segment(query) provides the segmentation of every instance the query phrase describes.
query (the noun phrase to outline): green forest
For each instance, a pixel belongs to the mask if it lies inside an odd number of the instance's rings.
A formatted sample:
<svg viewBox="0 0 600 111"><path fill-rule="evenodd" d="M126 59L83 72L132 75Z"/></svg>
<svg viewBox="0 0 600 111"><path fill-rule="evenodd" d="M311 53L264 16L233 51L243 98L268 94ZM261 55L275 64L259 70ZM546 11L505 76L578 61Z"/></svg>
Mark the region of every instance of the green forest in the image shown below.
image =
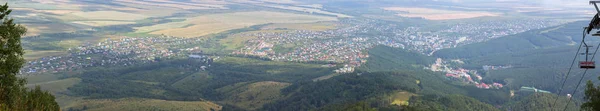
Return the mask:
<svg viewBox="0 0 600 111"><path fill-rule="evenodd" d="M81 83L69 88L69 95L77 97L84 97L88 99L120 98L129 97L151 98L169 100L194 101L216 101L223 104L223 110L335 110L345 109L350 110L414 110L418 111L441 110L504 110L508 108L532 108L532 110L543 110L543 107L522 106L520 103L526 102L530 104L543 104L547 99L541 99L534 93L510 97L508 89L494 90L481 89L454 83L448 80L440 73L422 69L433 62L432 58L416 53L384 46L378 46L369 50L370 56L366 64L353 73L344 74L320 81L313 81L314 78L333 74L332 70L339 67L321 67L320 62L310 63L294 63L270 61L258 58L251 58L223 56L210 65L200 60L189 58L162 60L158 62L134 66L120 67L100 67L90 68L80 72L59 74L66 78L82 78ZM266 81L270 81L282 84L291 84L280 89L280 93L271 93L272 96L257 96L241 95L246 93L238 91ZM394 105L387 95L393 94L399 92L411 93L407 105ZM231 103L259 102L261 106L245 106ZM199 67L208 66L204 71ZM253 92L253 89L245 89L249 92ZM386 61L377 63L369 62Z"/></svg>

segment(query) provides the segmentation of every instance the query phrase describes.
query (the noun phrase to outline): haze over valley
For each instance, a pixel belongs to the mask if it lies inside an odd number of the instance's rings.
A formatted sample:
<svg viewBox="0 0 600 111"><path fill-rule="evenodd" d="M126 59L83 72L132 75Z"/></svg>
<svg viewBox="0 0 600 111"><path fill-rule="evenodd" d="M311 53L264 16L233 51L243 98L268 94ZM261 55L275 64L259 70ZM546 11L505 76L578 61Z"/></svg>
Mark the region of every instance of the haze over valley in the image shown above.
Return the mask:
<svg viewBox="0 0 600 111"><path fill-rule="evenodd" d="M7 3L12 11L10 17L27 28L27 32L21 39L25 62L17 75L28 80L26 87L33 88L39 86L53 95L61 110L175 110L179 111L254 110L264 111L325 110L345 111L352 110L426 110L497 111L501 110L518 111L578 110L586 102L584 86L578 86L580 77L599 85L597 77L600 71L575 68L569 68L574 53L582 53L577 50L582 40L582 27L587 27L596 10L587 0L391 0L151 0L1 0ZM599 44L600 39L590 37L585 39L587 44ZM575 56L576 60L581 61L586 56Z"/></svg>

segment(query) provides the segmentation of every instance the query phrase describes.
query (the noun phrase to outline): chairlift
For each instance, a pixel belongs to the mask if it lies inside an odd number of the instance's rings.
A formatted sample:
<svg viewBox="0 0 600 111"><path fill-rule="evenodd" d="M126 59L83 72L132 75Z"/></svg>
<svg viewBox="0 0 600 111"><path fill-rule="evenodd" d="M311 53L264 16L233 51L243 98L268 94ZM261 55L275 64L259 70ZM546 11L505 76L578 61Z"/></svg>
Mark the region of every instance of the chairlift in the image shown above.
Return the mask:
<svg viewBox="0 0 600 111"><path fill-rule="evenodd" d="M580 64L580 68L585 69L595 69L595 62L593 61L581 61L579 62Z"/></svg>
<svg viewBox="0 0 600 111"><path fill-rule="evenodd" d="M600 29L600 9L597 4L598 3L600 3L600 1L589 1L590 4L593 4L597 12L590 22L588 27L586 29L586 33L589 34L590 34L590 32L594 29ZM600 31L597 32L591 35L594 36L600 36Z"/></svg>
<svg viewBox="0 0 600 111"><path fill-rule="evenodd" d="M594 36L600 36L600 31L597 32L591 35Z"/></svg>
<svg viewBox="0 0 600 111"><path fill-rule="evenodd" d="M600 1L590 1L589 3L594 5L595 8L597 12L592 19L589 24L589 26L584 28L583 41L582 39L583 47L585 47L585 53L582 53L582 56L584 55L585 57L579 57L583 59L584 60L579 61L579 65L581 69L594 69L595 67L595 61L592 61L593 58L587 58L591 55L596 53L589 53L589 48L593 46L591 46L587 45L585 41L586 34L590 34L590 32L595 29L600 29L600 9L597 4L598 3L600 3ZM593 36L600 36L600 31L596 31L598 32L591 34Z"/></svg>
<svg viewBox="0 0 600 111"><path fill-rule="evenodd" d="M586 56L584 57L579 57L583 60L579 61L579 65L581 69L595 69L595 61L593 61L589 58L587 58L591 55L593 55L593 53L589 53L589 48L594 46L590 46L588 45L584 42L583 41L584 46L582 47L585 47L585 53L581 53L582 56ZM585 39L585 36L584 37Z"/></svg>

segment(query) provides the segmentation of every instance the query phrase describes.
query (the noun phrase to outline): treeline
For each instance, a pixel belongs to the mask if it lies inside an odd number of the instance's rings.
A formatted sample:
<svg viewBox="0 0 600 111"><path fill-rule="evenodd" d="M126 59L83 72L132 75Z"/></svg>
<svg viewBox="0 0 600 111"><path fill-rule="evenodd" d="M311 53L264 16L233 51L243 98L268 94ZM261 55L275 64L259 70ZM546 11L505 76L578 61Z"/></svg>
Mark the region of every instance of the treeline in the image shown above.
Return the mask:
<svg viewBox="0 0 600 111"><path fill-rule="evenodd" d="M21 38L28 30L22 25L15 24L13 19L8 16L12 11L8 8L8 4L6 2L4 5L0 5L0 27L0 32L2 36L0 36L0 111L58 111L60 108L53 95L46 91L42 91L38 85L33 89L29 89L24 85L27 84L26 79L17 76L25 61L23 57L24 52L22 47Z"/></svg>

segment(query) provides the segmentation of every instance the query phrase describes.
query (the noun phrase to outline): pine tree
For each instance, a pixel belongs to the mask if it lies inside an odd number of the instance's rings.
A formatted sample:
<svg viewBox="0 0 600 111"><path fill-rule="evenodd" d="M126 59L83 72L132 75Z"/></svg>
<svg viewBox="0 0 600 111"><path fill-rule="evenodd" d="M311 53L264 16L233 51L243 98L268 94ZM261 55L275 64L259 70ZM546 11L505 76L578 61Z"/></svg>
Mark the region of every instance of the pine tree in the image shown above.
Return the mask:
<svg viewBox="0 0 600 111"><path fill-rule="evenodd" d="M59 107L55 100L54 96L47 92L40 89L39 86L32 90L28 90L25 86L26 80L16 76L24 63L23 57L24 52L21 46L21 38L27 31L26 27L14 23L14 19L7 17L13 11L9 9L7 3L0 7L0 18L1 22L0 27L0 110L15 111L25 110L34 111L48 111L59 110Z"/></svg>
<svg viewBox="0 0 600 111"><path fill-rule="evenodd" d="M587 81L585 92L585 96L584 98L586 101L588 101L581 105L581 109L584 110L592 111L596 111L600 110L600 86L594 86L594 85L591 81ZM598 78L599 80L600 78L600 77Z"/></svg>

